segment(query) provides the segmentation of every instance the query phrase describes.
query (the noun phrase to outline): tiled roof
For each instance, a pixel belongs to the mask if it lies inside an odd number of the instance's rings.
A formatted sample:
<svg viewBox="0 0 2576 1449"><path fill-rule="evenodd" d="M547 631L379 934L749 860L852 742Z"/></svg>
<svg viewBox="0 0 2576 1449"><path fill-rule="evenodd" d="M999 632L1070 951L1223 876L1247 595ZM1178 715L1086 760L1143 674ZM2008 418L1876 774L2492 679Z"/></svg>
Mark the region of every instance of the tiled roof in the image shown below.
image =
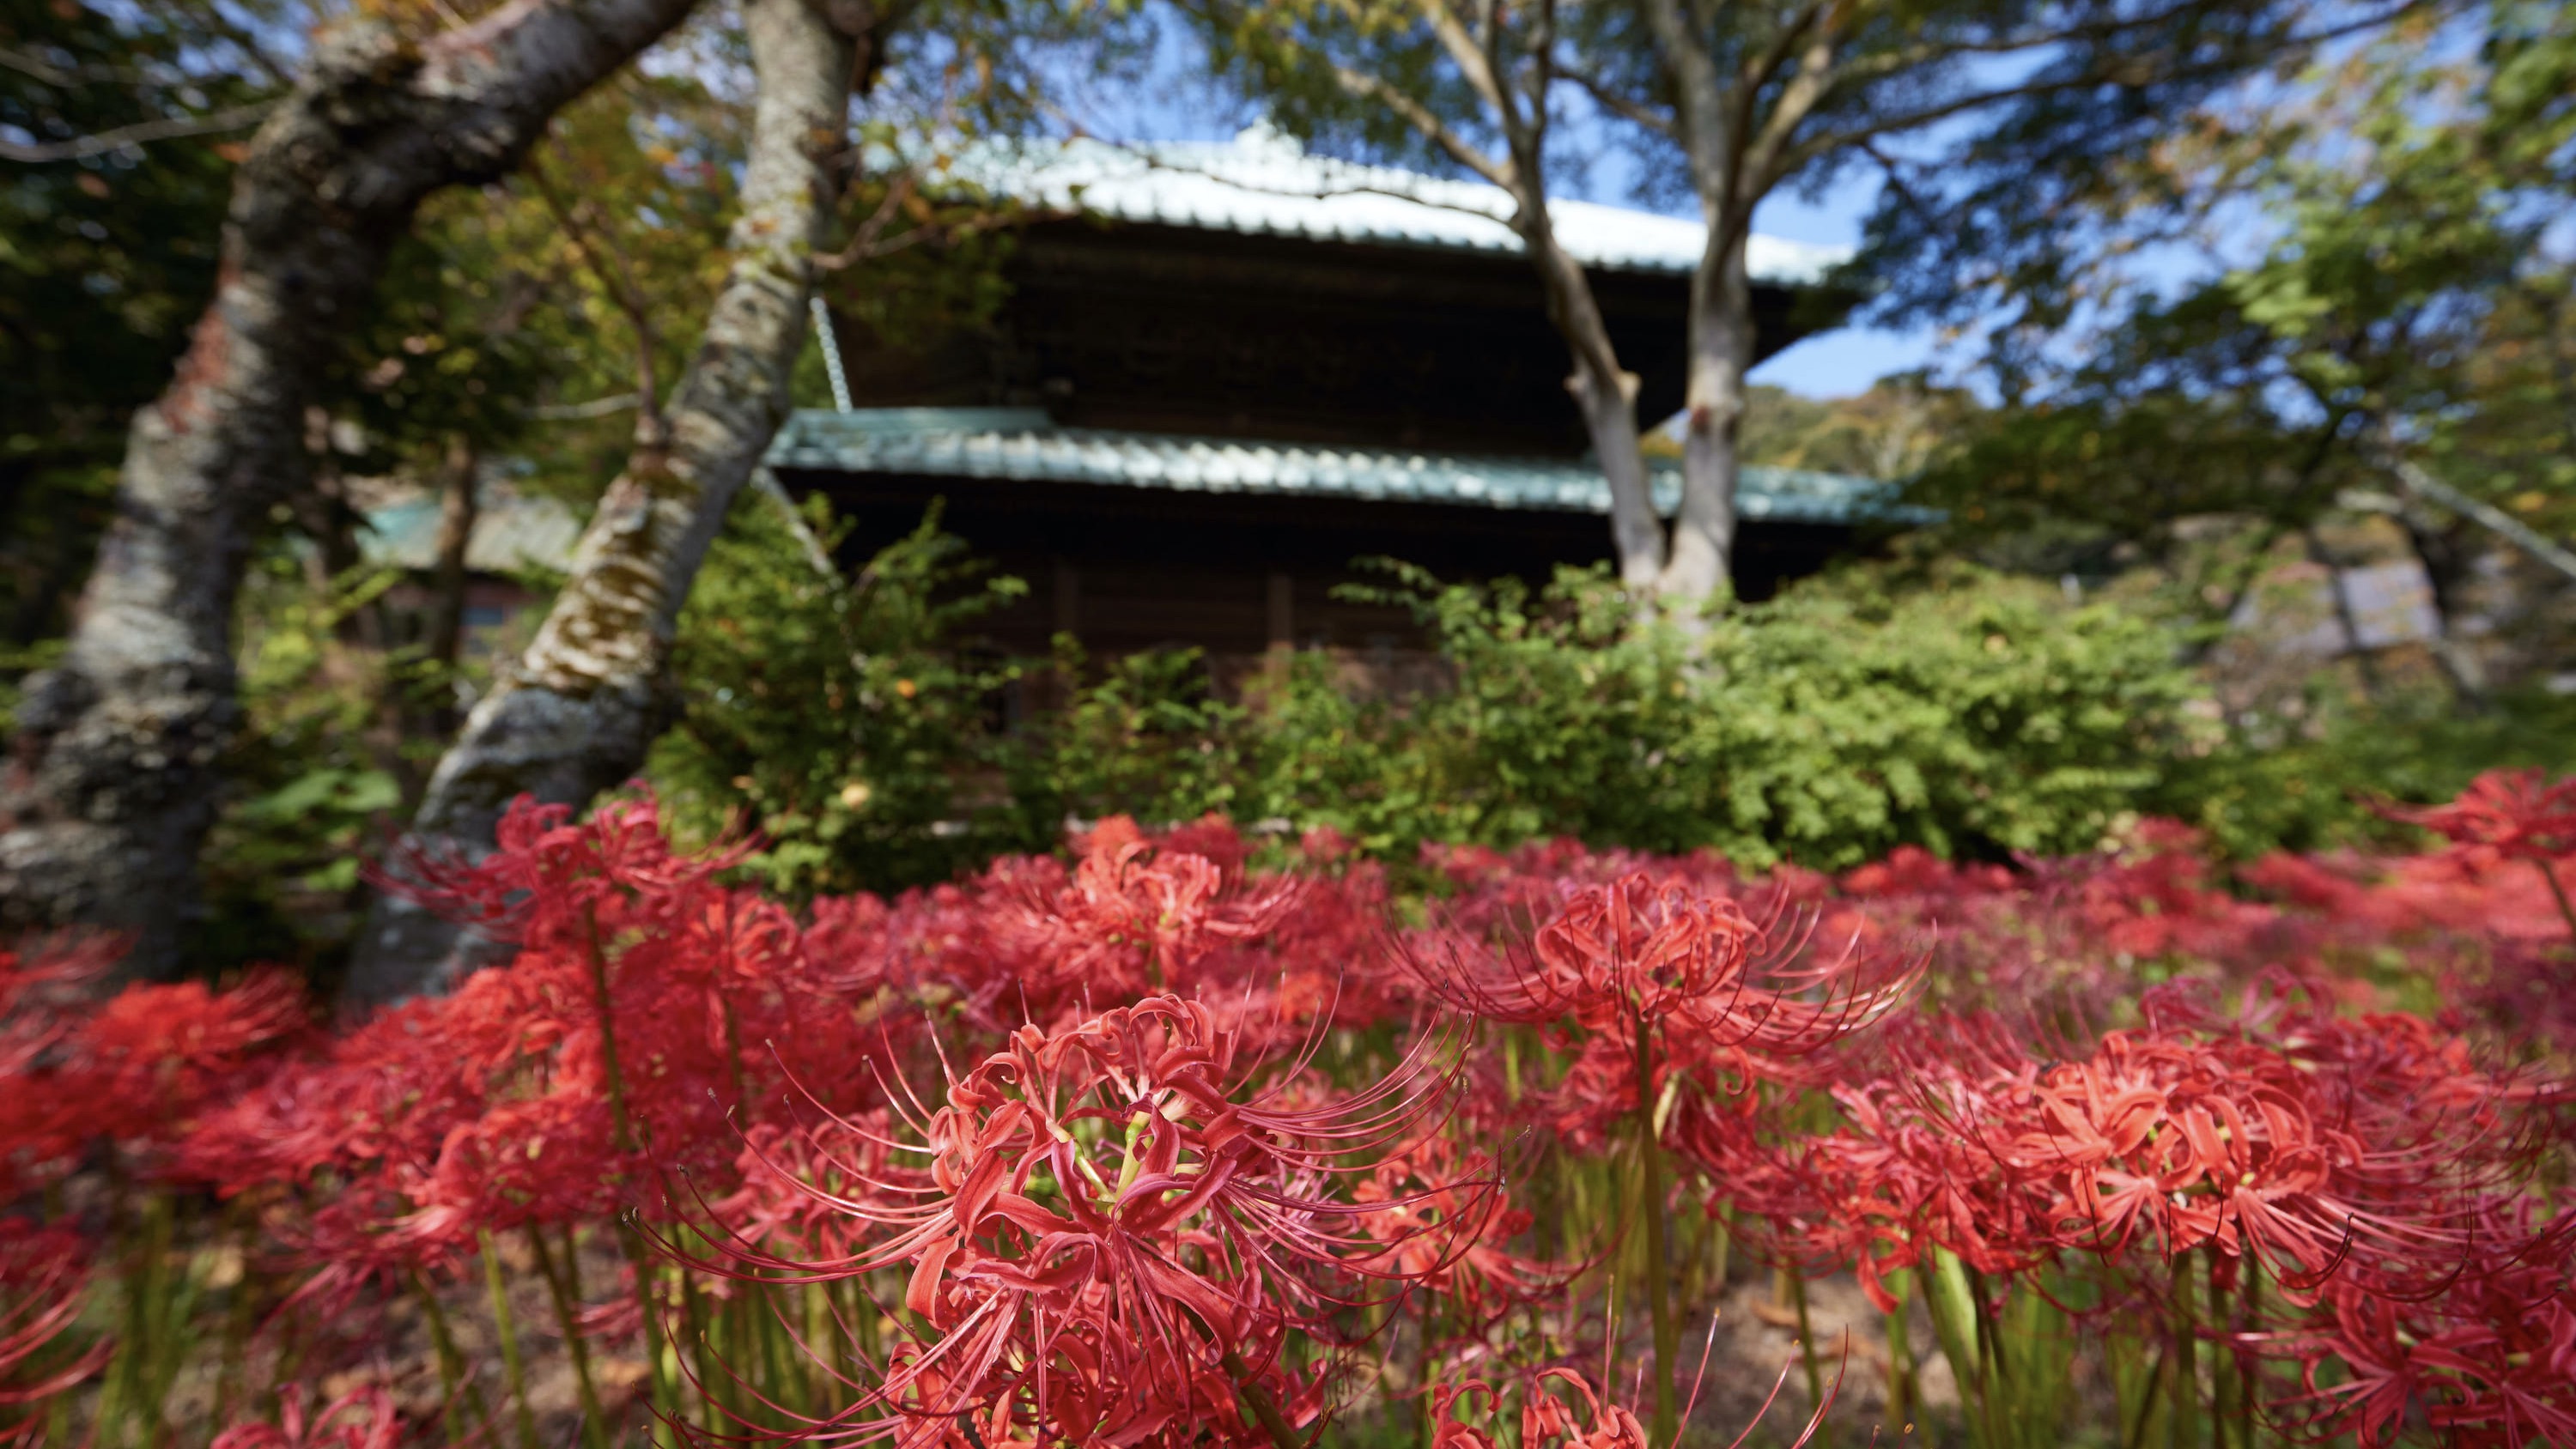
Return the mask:
<svg viewBox="0 0 2576 1449"><path fill-rule="evenodd" d="M1311 446L1220 438L1058 427L1039 409L950 409L800 410L783 427L767 460L776 468L1057 482L1213 492L1349 498L1598 513L1609 512L1609 488L1597 470L1579 461ZM1889 506L1887 486L1871 480L1798 470L1746 466L1739 481L1738 510L1746 520L1840 523L1871 517L1911 516ZM1664 463L1654 477L1658 506L1669 511L1678 497L1678 468Z"/></svg>
<svg viewBox="0 0 2576 1449"><path fill-rule="evenodd" d="M1293 139L1256 127L1229 143L1167 142L1121 145L1094 140L970 146L949 162L949 175L1028 205L1079 209L1117 219L1248 233L1516 254L1522 244L1506 223L1512 207L1505 191L1482 181L1446 179L1308 155ZM1570 253L1587 265L1613 270L1688 274L1702 255L1705 228L1696 221L1582 201L1558 200L1550 206L1557 234ZM1792 285L1814 282L1849 251L1755 234L1748 242L1748 266L1755 281Z"/></svg>

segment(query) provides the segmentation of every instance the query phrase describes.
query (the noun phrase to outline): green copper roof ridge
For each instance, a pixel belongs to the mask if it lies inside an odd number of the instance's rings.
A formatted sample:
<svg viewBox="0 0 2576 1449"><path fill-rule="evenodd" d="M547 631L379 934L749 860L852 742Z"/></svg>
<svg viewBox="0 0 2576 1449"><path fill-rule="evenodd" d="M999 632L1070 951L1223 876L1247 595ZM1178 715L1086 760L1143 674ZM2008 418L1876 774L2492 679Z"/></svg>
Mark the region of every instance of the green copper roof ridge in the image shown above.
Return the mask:
<svg viewBox="0 0 2576 1449"><path fill-rule="evenodd" d="M1460 452L1060 426L1037 408L888 408L849 411L798 410L782 428L767 460L775 467L1302 496L1330 496L1558 511L1607 512L1608 485L1588 463L1545 455ZM1888 482L1820 471L1747 465L1740 474L1739 511L1749 520L1828 522L1917 521L1920 511L1895 504ZM1679 462L1650 459L1658 505L1669 509L1678 493Z"/></svg>

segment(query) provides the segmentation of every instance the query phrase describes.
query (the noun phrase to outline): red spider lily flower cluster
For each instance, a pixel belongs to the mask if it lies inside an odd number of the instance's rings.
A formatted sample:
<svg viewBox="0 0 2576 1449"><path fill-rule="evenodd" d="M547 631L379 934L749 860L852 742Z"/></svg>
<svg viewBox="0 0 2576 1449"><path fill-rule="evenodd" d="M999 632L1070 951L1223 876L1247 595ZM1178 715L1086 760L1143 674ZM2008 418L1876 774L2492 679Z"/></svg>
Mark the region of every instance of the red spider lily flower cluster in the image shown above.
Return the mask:
<svg viewBox="0 0 2576 1449"><path fill-rule="evenodd" d="M2229 1259L2256 1259L2296 1297L2337 1278L2388 1293L2412 1292L2447 1274L2450 1250L2467 1248L2497 1192L2508 1190L2524 1144L2513 1129L2530 1090L2474 1070L2463 1042L2408 1016L2341 1017L2297 1006L2284 994L2233 1020L2215 1020L2168 995L2148 1028L2106 1033L2085 1058L2051 1063L2023 1055L1998 1033L1908 1032L1894 1042L1884 1077L1835 1091L1850 1127L1792 1144L1764 1173L1779 1218L1809 1223L1820 1241L1851 1252L1865 1236L1880 1270L1907 1266L1936 1244L1985 1272L2011 1273L2064 1251L2114 1256L2137 1248L2164 1262L2205 1247ZM1742 1137L1710 1141L1710 1160L1735 1166L1758 1154Z"/></svg>
<svg viewBox="0 0 2576 1449"><path fill-rule="evenodd" d="M290 1390L284 1397L277 1424L257 1423L236 1425L217 1433L209 1449L394 1449L401 1441L403 1428L390 1392L378 1384L356 1388L308 1416L301 1389Z"/></svg>
<svg viewBox="0 0 2576 1449"><path fill-rule="evenodd" d="M638 1222L672 1254L564 1306L566 1333L657 1340L700 1386L699 1429L738 1409L741 1433L975 1449L1069 1441L1148 1445L1300 1438L1351 1395L1415 1393L1439 1443L1531 1442L1646 1449L1636 1418L1548 1356L1611 1342L1603 1284L1621 1266L1550 1258L1600 1224L1564 1220L1624 1128L1653 1126L1686 1200L1726 1206L1733 1240L1812 1272L1850 1265L1882 1304L1937 1249L1998 1284L2091 1274L2092 1328L2159 1322L2194 1272L2234 1306L2201 1333L2241 1364L2267 1365L2270 1422L2375 1442L2417 1425L2472 1446L2576 1440L2576 1225L2549 1191L2568 1144L2568 933L2540 862L2564 855L2565 785L2511 777L2419 817L2462 843L2426 856L2280 856L2228 872L2180 827L2142 826L2126 848L2079 860L1960 867L1908 850L1840 878L1555 844L1427 850L1431 925L1413 926L1386 869L1322 834L1258 847L1215 818L1156 833L1111 819L1055 857L1008 858L941 888L783 907L731 882L738 850L675 850L649 800L617 800L586 820L522 802L487 859L404 862L411 889L476 924L501 958L443 995L325 1028L281 975L94 994L101 947L0 958L0 1437L78 1385L112 1344L80 1306L121 1214L96 1210L107 1180L184 1193L241 1232L307 1377L373 1362L387 1296L464 1292L456 1270L496 1235L560 1255L583 1229ZM735 1361L677 1287L705 1306L800 1300L809 1393L771 1395L766 1361ZM313 1412L289 1392L275 1421L225 1430L229 1449L391 1442L393 1401L365 1395ZM2392 961L2439 992L2438 1016L2394 1010ZM1504 1363L1536 1375L1494 1393L1472 1377ZM1363 1359L1411 1364L1381 1390Z"/></svg>
<svg viewBox="0 0 2576 1449"><path fill-rule="evenodd" d="M1697 1098L1734 1096L1759 1080L1789 1080L1793 1064L1868 1025L1905 998L1916 968L1914 962L1855 939L1847 951L1806 959L1802 932L1784 949L1740 899L1688 880L1639 871L1572 892L1527 941L1490 949L1459 942L1453 933L1405 956L1427 996L1489 1020L1546 1027L1577 1056L1553 1094L1556 1130L1581 1143L1595 1143L1640 1109L1641 1079L1664 1119L1682 1081L1698 1084ZM1775 894L1753 904L1775 920L1786 910Z"/></svg>
<svg viewBox="0 0 2576 1449"><path fill-rule="evenodd" d="M2576 939L2576 905L2561 874L2562 864L2576 857L2576 776L2548 783L2540 770L2493 771L2479 776L2457 799L2442 806L2416 810L2382 807L2391 817L2416 824L2452 840L2452 855L2527 862L2534 867L2547 885L2571 939Z"/></svg>
<svg viewBox="0 0 2576 1449"><path fill-rule="evenodd" d="M1511 1250L1534 1220L1500 1191L1493 1160L1473 1154L1452 1130L1424 1137L1380 1159L1353 1189L1351 1199L1363 1208L1354 1225L1377 1249L1353 1260L1355 1268L1444 1302L1461 1333L1480 1332L1513 1310L1562 1287L1566 1274L1554 1264Z"/></svg>
<svg viewBox="0 0 2576 1449"><path fill-rule="evenodd" d="M1241 842L1221 823L1203 822L1157 847L1126 817L1113 817L1091 832L1070 883L1027 911L1030 957L1017 985L1035 1002L1115 1001L1194 983L1197 967L1221 944L1261 938L1277 927L1295 901L1293 882L1277 882L1261 892L1243 893L1239 871L1221 862L1241 860ZM1187 848L1216 851L1214 858Z"/></svg>
<svg viewBox="0 0 2576 1449"><path fill-rule="evenodd" d="M2271 1287L2271 1321L2239 1325L2240 1352L2300 1358L2308 1378L2307 1416L2318 1429L2382 1442L2413 1404L2461 1430L2492 1423L2510 1432L2462 1442L2524 1443L2564 1433L2576 1383L2533 1366L2568 1362L2576 1346L2569 1265L2576 1215L2540 1219L2527 1192L2533 1115L2552 1093L2477 1070L2465 1042L2408 1015L2340 1016L2275 990L2230 1018L2195 1009L2177 992L2149 993L2147 1027L2108 1033L2080 1060L2048 1061L2023 1054L1997 1029L1900 1033L1880 1079L1834 1090L1847 1127L1765 1148L1739 1123L1691 1141L1742 1204L1770 1219L1791 1255L1855 1264L1874 1299L1893 1308L1886 1278L1943 1248L1983 1274L2014 1275L2074 1259L2120 1263L2132 1292L2155 1292L2199 1254L2221 1288L2256 1270ZM2350 1381L2318 1389L2329 1361Z"/></svg>
<svg viewBox="0 0 2576 1449"><path fill-rule="evenodd" d="M1907 972L1872 977L1857 956L1808 965L1772 953L1769 934L1736 898L1636 872L1579 892L1537 930L1526 950L1417 952L1410 958L1428 994L1488 1020L1537 1025L1572 1023L1589 1033L1628 1036L1650 1029L1718 1051L1790 1057L1818 1050L1881 1014L1903 996Z"/></svg>
<svg viewBox="0 0 2576 1449"><path fill-rule="evenodd" d="M1501 1397L1491 1385L1476 1380L1441 1388L1434 1398L1433 1449L1497 1449L1500 1444L1515 1442L1524 1449L1561 1445L1568 1449L1651 1449L1645 1429L1633 1412L1603 1398L1587 1380L1571 1370L1559 1368L1542 1371L1524 1391L1517 1442L1498 1435L1487 1421L1495 1417Z"/></svg>
<svg viewBox="0 0 2576 1449"><path fill-rule="evenodd" d="M232 989L218 991L196 982L132 985L100 1004L83 994L112 959L97 946L27 959L0 952L0 1201L59 1177L88 1145L103 1141L146 1156L134 1166L154 1170L163 1152L187 1139L207 1105L246 1088L307 1025L302 989L282 972L256 972Z"/></svg>
<svg viewBox="0 0 2576 1449"><path fill-rule="evenodd" d="M1374 1211L1334 1193L1373 1154L1431 1124L1448 1086L1432 1037L1380 1084L1313 1103L1256 1078L1236 1036L1206 1006L1166 994L1049 1032L1031 1025L949 1085L936 1111L903 1097L898 1137L838 1118L796 1165L763 1157L775 1185L846 1221L855 1246L835 1257L779 1257L735 1228L733 1259L742 1271L800 1282L841 1280L900 1265L910 1271L902 1305L929 1328L888 1357L881 1381L842 1412L805 1425L804 1437L834 1441L887 1437L904 1446L964 1441L959 1424L972 1423L984 1445L1061 1442L1159 1444L1250 1438L1238 1401L1259 1396L1270 1413L1311 1419L1315 1384L1298 1382L1282 1352L1291 1329L1322 1334L1331 1315L1382 1295L1383 1284L1446 1268L1446 1254L1411 1262L1412 1240L1458 1231L1426 1221L1389 1233Z"/></svg>
<svg viewBox="0 0 2576 1449"><path fill-rule="evenodd" d="M89 1276L87 1245L69 1231L36 1227L18 1219L0 1219L0 1444L32 1443L43 1422L36 1406L87 1378L105 1363L109 1346L102 1342L82 1350L63 1344L64 1334L81 1313Z"/></svg>
<svg viewBox="0 0 2576 1449"><path fill-rule="evenodd" d="M672 850L649 802L620 802L575 825L564 810L523 801L503 819L500 850L470 867L415 861L422 891L516 946L508 965L476 972L448 996L405 1003L342 1035L238 1097L192 1138L190 1168L226 1195L279 1186L320 1198L298 1227L310 1258L342 1274L442 1266L470 1248L478 1233L604 1218L650 1200L642 1185L665 1170L725 1174L737 1155L735 1108L775 1088L785 1067L843 1098L863 1079L883 1039L810 962L799 926L784 910L719 881L730 852L684 856Z"/></svg>
<svg viewBox="0 0 2576 1449"><path fill-rule="evenodd" d="M2418 1415L2446 1442L2482 1449L2576 1441L2576 1248L2565 1225L2536 1222L2528 1203L2495 1200L2452 1255L2436 1292L2400 1295L2331 1282L2314 1309L2261 1344L2264 1351L2299 1361L2303 1392L2281 1406L2283 1419L2326 1433L2351 1431L2366 1445L2393 1443Z"/></svg>
<svg viewBox="0 0 2576 1449"><path fill-rule="evenodd" d="M2456 799L2443 805L2423 808L2383 807L2392 818L2415 824L2451 840L2455 849L2488 851L2505 858L2545 862L2576 855L2576 776L2549 783L2539 770L2491 771L2477 777Z"/></svg>

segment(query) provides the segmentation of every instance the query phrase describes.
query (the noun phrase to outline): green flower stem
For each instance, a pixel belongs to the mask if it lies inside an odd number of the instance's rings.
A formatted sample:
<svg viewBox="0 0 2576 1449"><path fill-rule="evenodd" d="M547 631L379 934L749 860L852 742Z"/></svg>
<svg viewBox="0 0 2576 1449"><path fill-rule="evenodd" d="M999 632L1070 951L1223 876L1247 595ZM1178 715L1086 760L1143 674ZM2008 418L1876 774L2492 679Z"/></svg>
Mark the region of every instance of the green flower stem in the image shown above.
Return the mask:
<svg viewBox="0 0 2576 1449"><path fill-rule="evenodd" d="M467 1370L439 1300L425 1277L415 1270L410 1276L413 1290L422 1310L424 1323L432 1343L439 1370L443 1397L442 1418L450 1444L468 1442L465 1411L469 1397L483 1426L480 1433L488 1434L493 1427L489 1410Z"/></svg>
<svg viewBox="0 0 2576 1449"><path fill-rule="evenodd" d="M1796 1316L1805 1377L1813 1412L1818 1415L1816 1431L1810 1442L1820 1449L1831 1449L1831 1431L1821 1417L1825 1401L1821 1367L1810 1316L1807 1288L1803 1273L1792 1267L1786 1270Z"/></svg>
<svg viewBox="0 0 2576 1449"><path fill-rule="evenodd" d="M1896 1304L1887 1314L1885 1326L1889 1349L1887 1392L1890 1431L1899 1435L1909 1431L1916 1397L1905 1275L1890 1275L1886 1285Z"/></svg>
<svg viewBox="0 0 2576 1449"><path fill-rule="evenodd" d="M1651 1025L1632 1012L1630 1022L1636 1041L1635 1068L1637 1140L1640 1159L1640 1208L1645 1228L1645 1281L1653 1338L1654 1417L1649 1444L1669 1449L1677 1442L1679 1423L1672 1366L1678 1352L1678 1332L1670 1304L1671 1263L1668 1249L1664 1173L1656 1120Z"/></svg>
<svg viewBox="0 0 2576 1449"><path fill-rule="evenodd" d="M656 1268L631 1222L621 1215L616 1227L619 1244L630 1265L642 1323L651 1398L656 1411L650 1436L653 1443L668 1448L673 1442L670 1426L678 1413L675 1351L667 1343L653 1289L657 1278ZM598 1011L604 1069L612 1117L613 1142L621 1157L631 1156L636 1148L614 1024L613 997L595 908L585 909L586 957Z"/></svg>
<svg viewBox="0 0 2576 1449"><path fill-rule="evenodd" d="M1278 1449L1306 1449L1301 1440L1265 1387L1258 1382L1236 1350L1227 1348L1221 1364L1235 1382L1238 1394L1254 1418Z"/></svg>
<svg viewBox="0 0 2576 1449"><path fill-rule="evenodd" d="M487 1229L477 1229L478 1248L484 1264L487 1295L495 1321L504 1366L506 1383L512 1398L517 1435L521 1449L537 1449L538 1442L534 1416L527 1396L521 1346L506 1288L504 1275L492 1236Z"/></svg>
<svg viewBox="0 0 2576 1449"><path fill-rule="evenodd" d="M574 1374L583 1419L582 1438L588 1449L608 1449L607 1425L592 1372L586 1340L581 1332L576 1311L574 1280L569 1277L570 1270L555 1264L541 1229L533 1223L527 1227L527 1235L556 1312ZM567 1258L578 1250L569 1228L566 1233Z"/></svg>
<svg viewBox="0 0 2576 1449"><path fill-rule="evenodd" d="M2172 1449L2196 1449L2200 1442L2197 1361L2197 1330L2194 1299L2194 1261L2187 1255L2173 1264L2172 1374L2169 1383L2172 1412L2170 1442Z"/></svg>

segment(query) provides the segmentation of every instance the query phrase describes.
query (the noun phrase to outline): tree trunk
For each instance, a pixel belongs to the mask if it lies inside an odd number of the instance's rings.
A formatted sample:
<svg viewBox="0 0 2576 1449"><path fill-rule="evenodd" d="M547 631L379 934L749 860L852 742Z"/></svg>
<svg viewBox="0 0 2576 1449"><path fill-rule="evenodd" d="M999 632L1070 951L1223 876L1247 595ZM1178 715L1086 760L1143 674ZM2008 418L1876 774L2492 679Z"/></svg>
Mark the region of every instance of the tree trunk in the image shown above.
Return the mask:
<svg viewBox="0 0 2576 1449"><path fill-rule="evenodd" d="M350 585L364 558L357 538L364 521L349 500L345 476L328 440L328 418L318 406L307 411L307 455L312 461L302 490L290 500L290 509L312 549L305 557L305 578L317 599L337 600L339 591ZM380 598L349 611L334 622L331 635L338 656L325 665L334 686L355 685L365 671L354 658L354 653L381 654L391 641Z"/></svg>
<svg viewBox="0 0 2576 1449"><path fill-rule="evenodd" d="M472 440L459 433L449 440L444 469L440 522L436 538L431 600L424 635L424 651L429 661L450 670L459 662L469 580L468 557L472 535L478 521L480 456Z"/></svg>
<svg viewBox="0 0 2576 1449"><path fill-rule="evenodd" d="M1736 502L1740 460L1738 446L1746 383L1754 348L1754 320L1742 229L1712 214L1706 253L1694 274L1691 303L1682 491L1669 559L1658 582L1662 594L1694 606L1729 589L1737 523Z"/></svg>
<svg viewBox="0 0 2576 1449"><path fill-rule="evenodd" d="M0 794L0 926L87 925L131 935L125 975L159 977L176 971L198 903L196 856L217 809L216 763L238 720L231 624L242 571L272 508L304 481L303 420L321 369L372 293L387 251L431 191L506 175L555 111L673 27L694 0L515 0L475 23L415 45L383 25L351 21L318 40L307 75L256 136L235 183L217 292L167 390L132 422L114 522L103 540L62 665L29 681Z"/></svg>
<svg viewBox="0 0 2576 1449"><path fill-rule="evenodd" d="M1556 241L1545 210L1546 201L1533 182L1530 195L1521 197L1516 227L1541 278L1548 314L1571 351L1573 370L1565 383L1580 411L1610 492L1613 536L1622 582L1633 590L1650 589L1664 565L1664 532L1652 499L1635 404L1640 379L1621 367L1584 269Z"/></svg>
<svg viewBox="0 0 2576 1449"><path fill-rule="evenodd" d="M839 192L853 61L852 38L837 32L810 0L748 0L743 11L759 92L739 214L729 238L732 263L698 347L666 413L668 443L641 435L624 473L610 485L578 546L569 579L524 657L476 708L435 770L403 851L476 855L490 849L498 816L520 794L577 805L631 777L670 715L666 667L677 615L730 504L759 464L788 410L791 367L805 337L812 254L822 244ZM414 903L384 894L359 941L348 990L358 1002L385 1002L448 987L485 947Z"/></svg>
<svg viewBox="0 0 2576 1449"><path fill-rule="evenodd" d="M2420 507L2400 501L2394 516L2426 577L2433 619L2433 635L2427 645L2462 709L2472 713L2484 710L2489 687L2485 670L2473 644L2461 638L2454 626L2477 558L2468 536L2472 523L2462 519L2442 528Z"/></svg>
<svg viewBox="0 0 2576 1449"><path fill-rule="evenodd" d="M2348 573L2336 556L2329 550L2317 528L2312 524L2303 530L2303 538L2310 560L2326 571L2326 581L2339 632L2343 635L2347 649L2354 659L2365 697L2377 701L2382 692L2374 651L2364 638L2351 594Z"/></svg>

